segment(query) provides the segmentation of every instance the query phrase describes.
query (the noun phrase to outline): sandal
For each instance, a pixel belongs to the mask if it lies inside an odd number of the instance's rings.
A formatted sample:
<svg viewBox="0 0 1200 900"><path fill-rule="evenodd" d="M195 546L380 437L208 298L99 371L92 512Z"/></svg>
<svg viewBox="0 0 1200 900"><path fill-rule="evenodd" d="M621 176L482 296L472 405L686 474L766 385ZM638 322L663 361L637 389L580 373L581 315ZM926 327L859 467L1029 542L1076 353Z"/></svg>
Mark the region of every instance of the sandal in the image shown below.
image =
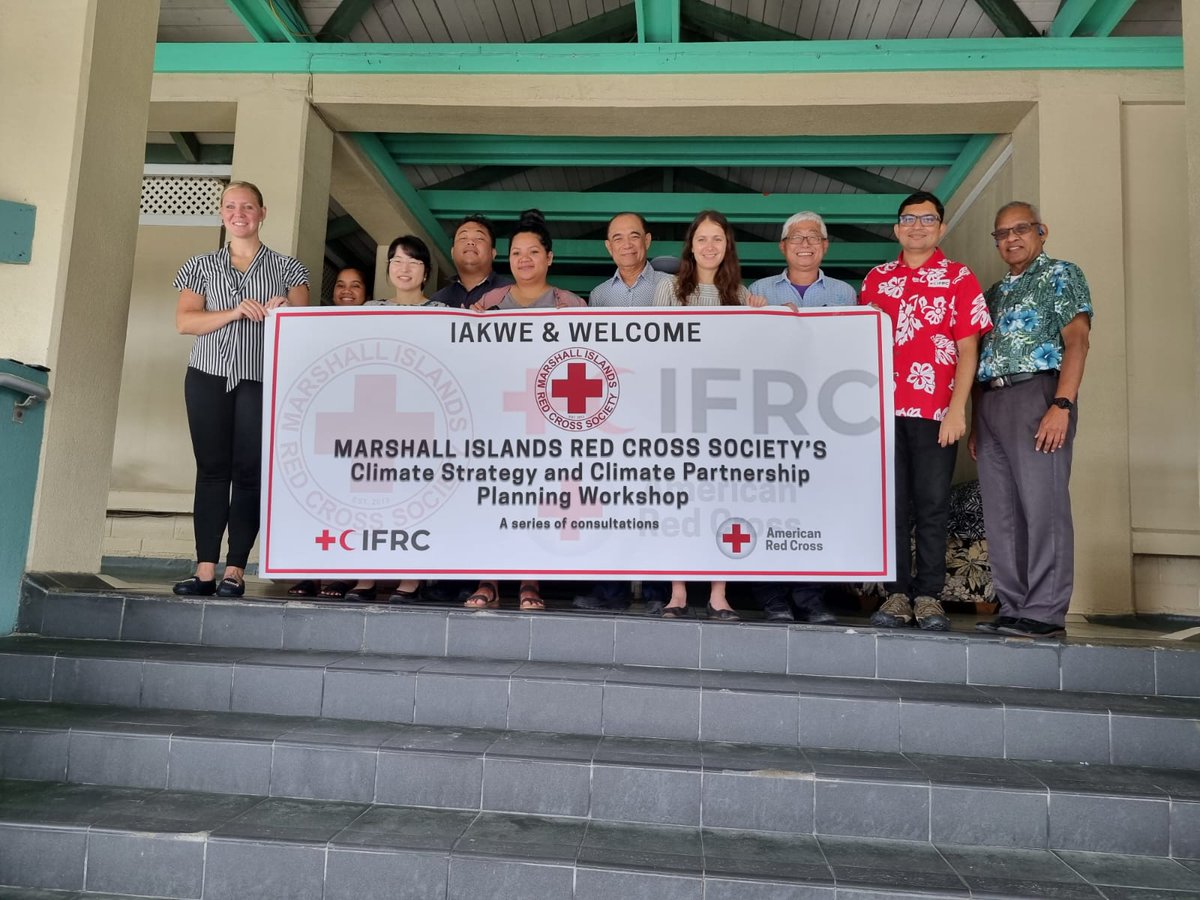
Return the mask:
<svg viewBox="0 0 1200 900"><path fill-rule="evenodd" d="M498 585L494 582L483 581L479 584L475 592L464 600L464 606L473 609L490 609L499 607Z"/></svg>
<svg viewBox="0 0 1200 900"><path fill-rule="evenodd" d="M337 580L326 582L322 585L318 595L321 599L340 600L345 598L348 591L353 587L353 583L346 581Z"/></svg>
<svg viewBox="0 0 1200 900"><path fill-rule="evenodd" d="M519 590L519 609L525 611L537 611L545 609L545 605L541 597L539 588L536 583L521 583Z"/></svg>
<svg viewBox="0 0 1200 900"><path fill-rule="evenodd" d="M320 594L320 586L319 582L312 580L302 580L288 589L287 593L289 596L304 597L312 597Z"/></svg>
<svg viewBox="0 0 1200 900"><path fill-rule="evenodd" d="M372 603L377 602L377 593L375 585L367 587L357 588L347 591L343 599L348 602L357 603Z"/></svg>

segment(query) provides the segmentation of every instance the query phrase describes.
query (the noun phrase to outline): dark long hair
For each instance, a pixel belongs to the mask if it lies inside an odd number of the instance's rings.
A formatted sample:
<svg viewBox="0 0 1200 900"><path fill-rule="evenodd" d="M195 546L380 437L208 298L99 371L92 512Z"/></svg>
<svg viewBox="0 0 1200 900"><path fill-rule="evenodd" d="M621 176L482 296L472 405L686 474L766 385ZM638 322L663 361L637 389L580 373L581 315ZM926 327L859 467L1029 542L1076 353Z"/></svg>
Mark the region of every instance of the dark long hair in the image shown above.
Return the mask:
<svg viewBox="0 0 1200 900"><path fill-rule="evenodd" d="M534 234L548 253L552 251L552 239L547 227L544 216L539 209L529 209L520 213L519 220L511 234L514 239L518 234L527 233Z"/></svg>
<svg viewBox="0 0 1200 900"><path fill-rule="evenodd" d="M719 292L722 306L741 306L738 294L741 283L740 267L733 230L725 216L714 210L704 210L697 215L689 226L684 237L679 269L675 286L676 297L681 305L688 305L689 298L697 289L699 282L696 262L691 243L699 226L706 221L712 221L722 228L726 241L726 252L713 280Z"/></svg>

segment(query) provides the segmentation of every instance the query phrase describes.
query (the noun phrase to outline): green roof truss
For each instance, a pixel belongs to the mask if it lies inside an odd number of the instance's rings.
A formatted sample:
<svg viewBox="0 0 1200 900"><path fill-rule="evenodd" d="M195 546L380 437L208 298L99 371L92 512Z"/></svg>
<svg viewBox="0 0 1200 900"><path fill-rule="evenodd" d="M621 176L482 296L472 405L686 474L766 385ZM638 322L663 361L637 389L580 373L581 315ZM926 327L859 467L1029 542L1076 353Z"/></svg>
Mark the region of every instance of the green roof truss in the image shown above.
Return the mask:
<svg viewBox="0 0 1200 900"><path fill-rule="evenodd" d="M311 41L313 36L303 16L291 0L225 0L257 42L266 43L294 43Z"/></svg>
<svg viewBox="0 0 1200 900"><path fill-rule="evenodd" d="M1041 35L1014 0L974 0L1005 37L1038 37Z"/></svg>
<svg viewBox="0 0 1200 900"><path fill-rule="evenodd" d="M637 22L637 36L639 43L678 43L680 39L681 20L680 11L680 0L634 0Z"/></svg>
<svg viewBox="0 0 1200 900"><path fill-rule="evenodd" d="M1051 37L1069 37L1073 35L1087 37L1104 38L1111 34L1133 4L1135 0L1064 0L1051 26L1049 33Z"/></svg>
<svg viewBox="0 0 1200 900"><path fill-rule="evenodd" d="M317 37L318 41L333 42L339 42L347 40L353 29L360 23L365 12L373 6L373 0L342 0L321 29Z"/></svg>
<svg viewBox="0 0 1200 900"><path fill-rule="evenodd" d="M409 210L432 241L438 242L442 251L448 256L450 244L444 230L377 136L372 134L354 134L353 139L362 152L372 163L400 200Z"/></svg>

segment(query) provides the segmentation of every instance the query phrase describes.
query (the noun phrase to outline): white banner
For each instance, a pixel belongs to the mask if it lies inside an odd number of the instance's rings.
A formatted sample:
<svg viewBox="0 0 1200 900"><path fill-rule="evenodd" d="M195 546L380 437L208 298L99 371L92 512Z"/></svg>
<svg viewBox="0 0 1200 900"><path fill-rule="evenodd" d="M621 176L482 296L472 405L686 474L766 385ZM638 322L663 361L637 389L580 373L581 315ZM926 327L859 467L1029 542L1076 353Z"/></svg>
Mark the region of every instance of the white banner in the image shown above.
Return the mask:
<svg viewBox="0 0 1200 900"><path fill-rule="evenodd" d="M268 316L264 396L262 574L268 577L465 578L483 577L872 581L893 579L892 388L890 332L882 315L869 307L814 310L710 308L493 312L369 307L353 309L281 309Z"/></svg>

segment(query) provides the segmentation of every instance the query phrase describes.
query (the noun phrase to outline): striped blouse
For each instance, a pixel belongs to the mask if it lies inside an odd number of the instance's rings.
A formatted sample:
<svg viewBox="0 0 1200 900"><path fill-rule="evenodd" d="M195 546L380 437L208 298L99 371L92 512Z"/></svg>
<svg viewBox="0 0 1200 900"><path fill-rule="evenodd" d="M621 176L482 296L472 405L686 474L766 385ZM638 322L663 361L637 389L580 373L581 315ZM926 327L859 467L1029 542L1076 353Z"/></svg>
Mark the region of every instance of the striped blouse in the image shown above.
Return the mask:
<svg viewBox="0 0 1200 900"><path fill-rule="evenodd" d="M204 297L206 311L232 310L248 297L265 303L274 296L286 296L290 288L309 284L309 274L305 266L295 259L261 246L245 274L233 268L228 247L190 258L180 269L174 282L176 290L188 289ZM226 391L233 389L242 380L263 381L264 324L240 318L208 334L196 336L188 361L189 366L207 374L226 377Z"/></svg>

